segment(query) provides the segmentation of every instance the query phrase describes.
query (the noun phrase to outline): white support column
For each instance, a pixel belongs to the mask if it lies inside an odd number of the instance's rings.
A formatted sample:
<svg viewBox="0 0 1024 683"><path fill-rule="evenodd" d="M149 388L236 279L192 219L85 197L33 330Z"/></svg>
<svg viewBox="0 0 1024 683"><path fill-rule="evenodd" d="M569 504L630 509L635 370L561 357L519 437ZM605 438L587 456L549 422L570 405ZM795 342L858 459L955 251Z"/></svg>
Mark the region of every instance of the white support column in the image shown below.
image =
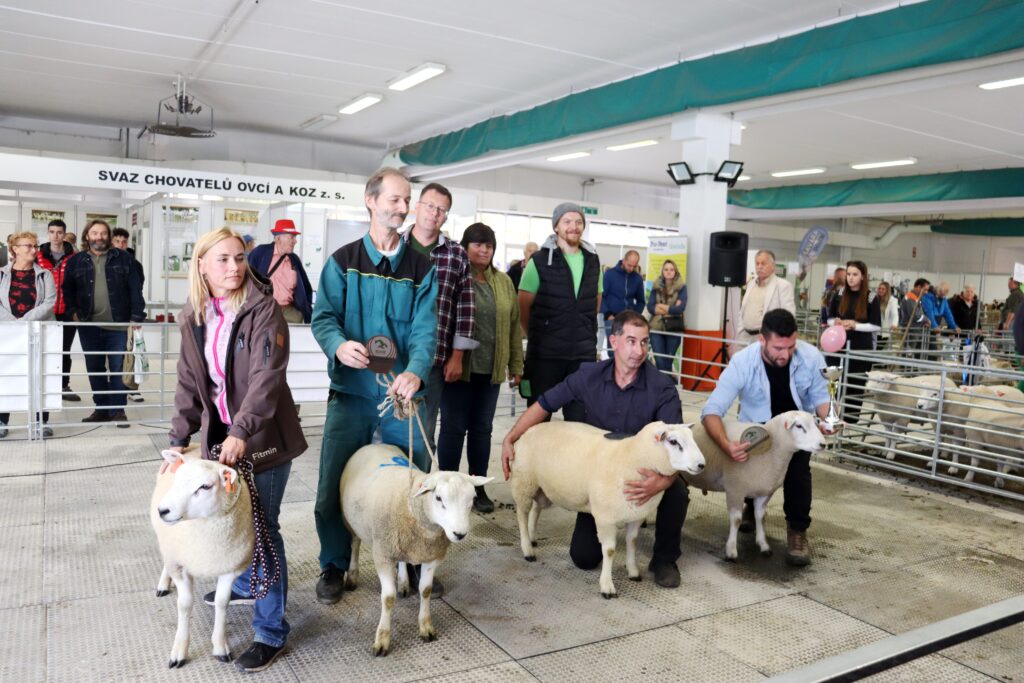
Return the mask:
<svg viewBox="0 0 1024 683"><path fill-rule="evenodd" d="M697 177L695 185L680 185L679 233L688 236L687 280L688 298L686 321L688 330L704 332L720 331L724 289L707 284L709 248L709 234L726 229L728 184L714 181L711 176ZM682 141L682 161L687 162L693 174L717 171L722 161L730 159L730 146L741 144L741 125L728 116L696 112L682 115L672 122L672 139Z"/></svg>

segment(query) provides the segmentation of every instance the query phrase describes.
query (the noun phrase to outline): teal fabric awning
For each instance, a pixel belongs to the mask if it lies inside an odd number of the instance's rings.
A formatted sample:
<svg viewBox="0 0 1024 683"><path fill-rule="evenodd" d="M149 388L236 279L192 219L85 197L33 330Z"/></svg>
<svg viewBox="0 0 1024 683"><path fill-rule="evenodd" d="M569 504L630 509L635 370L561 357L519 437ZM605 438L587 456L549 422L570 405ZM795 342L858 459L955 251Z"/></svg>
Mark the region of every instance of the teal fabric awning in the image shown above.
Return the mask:
<svg viewBox="0 0 1024 683"><path fill-rule="evenodd" d="M495 117L463 129L423 140L400 149L400 158L405 164L436 165L460 162L492 152L513 149L695 109L825 86L883 73L981 57L1024 47L1024 0L929 0L815 29L767 43L678 64L568 96L521 112Z"/></svg>

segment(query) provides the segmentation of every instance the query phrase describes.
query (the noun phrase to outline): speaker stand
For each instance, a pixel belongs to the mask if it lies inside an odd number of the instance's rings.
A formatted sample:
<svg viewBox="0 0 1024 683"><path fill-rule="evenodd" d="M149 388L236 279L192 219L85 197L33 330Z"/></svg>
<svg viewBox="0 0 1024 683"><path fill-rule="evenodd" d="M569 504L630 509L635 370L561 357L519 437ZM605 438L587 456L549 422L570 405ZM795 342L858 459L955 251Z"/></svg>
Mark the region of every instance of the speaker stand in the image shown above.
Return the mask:
<svg viewBox="0 0 1024 683"><path fill-rule="evenodd" d="M726 326L729 301L730 286L725 286L725 296L722 308L721 324L722 334L720 346L713 357L708 361L698 378L696 378L690 388L690 391L694 391L704 380L713 381L709 375L717 362L727 366L730 359L726 337Z"/></svg>

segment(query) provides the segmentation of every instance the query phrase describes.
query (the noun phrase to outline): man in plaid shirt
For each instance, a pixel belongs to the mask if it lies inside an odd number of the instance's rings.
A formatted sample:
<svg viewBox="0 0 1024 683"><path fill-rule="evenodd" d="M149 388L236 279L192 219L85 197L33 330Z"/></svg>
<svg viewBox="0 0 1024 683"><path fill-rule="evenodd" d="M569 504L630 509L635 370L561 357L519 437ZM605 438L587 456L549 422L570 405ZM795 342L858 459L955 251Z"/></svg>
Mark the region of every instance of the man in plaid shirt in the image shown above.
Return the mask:
<svg viewBox="0 0 1024 683"><path fill-rule="evenodd" d="M471 350L479 344L472 339L475 306L473 285L468 256L460 244L445 237L441 232L452 204L452 195L448 189L438 183L430 183L423 188L415 208L415 223L405 236L411 248L429 257L436 269L437 291L437 347L428 383L424 418L430 446L436 448L435 432L442 391L445 383L459 381L462 375L462 358L465 350Z"/></svg>

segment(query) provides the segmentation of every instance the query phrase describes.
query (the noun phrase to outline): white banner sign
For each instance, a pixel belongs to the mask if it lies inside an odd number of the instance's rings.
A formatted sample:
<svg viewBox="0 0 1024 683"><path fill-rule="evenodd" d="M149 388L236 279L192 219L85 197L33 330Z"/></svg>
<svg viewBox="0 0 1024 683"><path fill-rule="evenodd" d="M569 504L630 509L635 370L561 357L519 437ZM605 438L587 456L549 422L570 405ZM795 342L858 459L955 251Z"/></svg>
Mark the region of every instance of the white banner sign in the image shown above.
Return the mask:
<svg viewBox="0 0 1024 683"><path fill-rule="evenodd" d="M30 322L4 322L0 328L0 396L0 412L26 412L29 408L29 342ZM62 406L62 352L63 326L58 324L42 324L42 367L35 369L43 380L42 395L42 410L60 410Z"/></svg>
<svg viewBox="0 0 1024 683"><path fill-rule="evenodd" d="M0 153L0 181L49 185L139 191L208 194L230 197L247 197L287 201L337 202L346 201L361 201L363 186L352 183L312 180L299 180L148 166L144 166Z"/></svg>

